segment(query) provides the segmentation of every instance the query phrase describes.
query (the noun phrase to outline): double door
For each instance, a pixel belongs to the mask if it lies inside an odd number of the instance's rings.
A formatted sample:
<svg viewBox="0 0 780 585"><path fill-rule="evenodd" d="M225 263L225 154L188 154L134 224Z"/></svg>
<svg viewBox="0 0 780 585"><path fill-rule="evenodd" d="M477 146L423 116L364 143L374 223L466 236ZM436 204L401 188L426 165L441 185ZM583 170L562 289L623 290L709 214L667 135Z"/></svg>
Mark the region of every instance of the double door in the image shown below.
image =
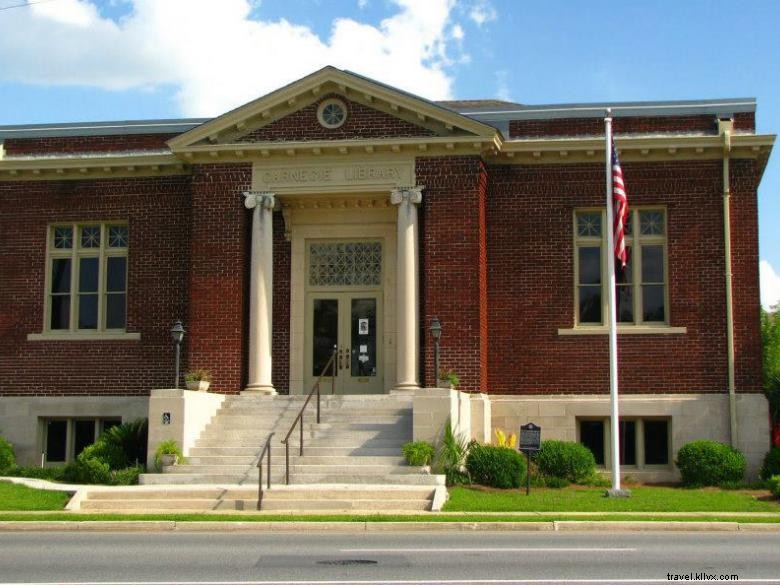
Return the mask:
<svg viewBox="0 0 780 585"><path fill-rule="evenodd" d="M308 293L306 303L306 354L305 367L306 371L304 392L309 392L336 349L335 378L331 370L327 371L321 382L321 392L339 394L359 394L382 393L384 389L381 354L381 319L380 294L373 292L349 292L329 293Z"/></svg>

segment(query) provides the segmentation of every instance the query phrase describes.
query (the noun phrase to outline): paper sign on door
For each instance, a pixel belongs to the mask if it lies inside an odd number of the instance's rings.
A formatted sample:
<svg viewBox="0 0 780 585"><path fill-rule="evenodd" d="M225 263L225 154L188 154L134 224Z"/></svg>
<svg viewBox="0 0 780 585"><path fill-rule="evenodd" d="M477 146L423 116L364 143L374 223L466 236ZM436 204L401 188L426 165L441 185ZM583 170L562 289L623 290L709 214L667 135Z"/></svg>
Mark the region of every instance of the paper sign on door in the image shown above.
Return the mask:
<svg viewBox="0 0 780 585"><path fill-rule="evenodd" d="M359 335L369 335L369 320L366 318L359 318L358 321L358 331Z"/></svg>

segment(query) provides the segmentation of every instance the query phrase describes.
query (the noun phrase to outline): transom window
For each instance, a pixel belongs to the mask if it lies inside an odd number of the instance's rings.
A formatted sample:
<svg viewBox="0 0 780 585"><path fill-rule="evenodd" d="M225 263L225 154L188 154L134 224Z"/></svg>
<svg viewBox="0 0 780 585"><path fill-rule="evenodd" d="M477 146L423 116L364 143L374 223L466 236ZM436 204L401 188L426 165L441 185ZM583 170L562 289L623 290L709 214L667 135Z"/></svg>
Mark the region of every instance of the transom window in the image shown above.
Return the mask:
<svg viewBox="0 0 780 585"><path fill-rule="evenodd" d="M669 323L668 312L666 254L667 234L665 209L657 208L641 208L631 210L625 233L628 253L628 262L625 270L616 261L616 298L618 323L625 325L664 325ZM607 300L606 257L603 252L606 248L606 210L600 209L575 211L575 225L576 319L578 325L604 325L607 308Z"/></svg>
<svg viewBox="0 0 780 585"><path fill-rule="evenodd" d="M382 261L382 242L333 242L311 243L309 247L309 286L350 286L375 287L381 285Z"/></svg>
<svg viewBox="0 0 780 585"><path fill-rule="evenodd" d="M129 230L126 224L88 223L50 226L48 242L46 328L50 331L97 331L124 330L126 326L127 258L129 243Z"/></svg>

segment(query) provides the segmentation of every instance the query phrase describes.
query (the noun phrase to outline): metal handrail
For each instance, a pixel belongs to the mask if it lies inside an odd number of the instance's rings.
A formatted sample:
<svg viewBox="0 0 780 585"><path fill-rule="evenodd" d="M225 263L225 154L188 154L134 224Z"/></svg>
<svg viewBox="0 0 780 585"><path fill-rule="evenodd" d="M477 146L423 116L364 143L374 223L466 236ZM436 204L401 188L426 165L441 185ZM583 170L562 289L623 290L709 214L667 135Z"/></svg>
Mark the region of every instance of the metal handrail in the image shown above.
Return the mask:
<svg viewBox="0 0 780 585"><path fill-rule="evenodd" d="M332 390L335 386L336 366L336 362L338 347L334 345L333 353L321 373L307 397L298 414L284 439L281 441L285 446L286 466L285 481L288 486L290 482L289 467L289 438L296 426L300 421L300 433L299 456L303 456L304 436L303 426L304 428L303 418L304 412L315 391L317 395L317 401L316 422L320 424L320 385L321 381L328 369L332 366Z"/></svg>
<svg viewBox="0 0 780 585"><path fill-rule="evenodd" d="M275 433L271 432L268 437L265 446L260 455L257 463L257 467L259 471L258 476L258 497L257 510L261 509L263 495L262 476L262 463L266 452L268 453L267 472L267 488L270 489L271 485L271 440Z"/></svg>

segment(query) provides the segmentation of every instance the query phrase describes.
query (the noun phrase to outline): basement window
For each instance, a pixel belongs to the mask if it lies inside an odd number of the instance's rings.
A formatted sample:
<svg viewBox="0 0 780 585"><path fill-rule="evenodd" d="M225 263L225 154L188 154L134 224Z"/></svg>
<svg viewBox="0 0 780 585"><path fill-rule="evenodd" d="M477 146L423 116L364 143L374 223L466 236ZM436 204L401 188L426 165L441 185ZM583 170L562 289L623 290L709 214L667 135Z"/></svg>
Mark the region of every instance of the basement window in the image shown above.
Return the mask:
<svg viewBox="0 0 780 585"><path fill-rule="evenodd" d="M52 418L50 419L43 419L41 424L43 436L42 445L42 459L45 464L59 464L71 462L87 447L95 442L100 435L111 427L121 424L121 418Z"/></svg>
<svg viewBox="0 0 780 585"><path fill-rule="evenodd" d="M647 418L621 418L619 425L620 440L619 441L621 466L641 469L657 466L669 466L671 459L670 418ZM593 452L597 465L611 469L611 427L609 418L582 418L577 421L578 440Z"/></svg>

